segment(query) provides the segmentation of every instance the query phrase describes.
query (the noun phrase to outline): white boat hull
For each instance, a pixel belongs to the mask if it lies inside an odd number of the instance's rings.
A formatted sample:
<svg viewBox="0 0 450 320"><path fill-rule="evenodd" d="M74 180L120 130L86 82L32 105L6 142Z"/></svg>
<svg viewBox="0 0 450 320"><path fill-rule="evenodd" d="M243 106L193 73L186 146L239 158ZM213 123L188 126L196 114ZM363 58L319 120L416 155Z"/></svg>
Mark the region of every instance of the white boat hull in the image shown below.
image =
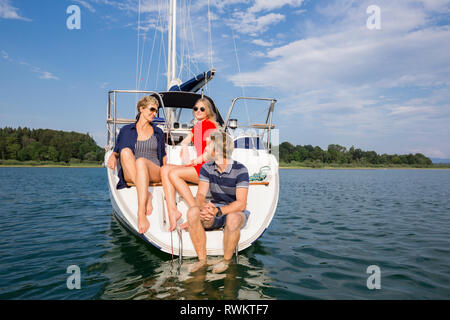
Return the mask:
<svg viewBox="0 0 450 320"><path fill-rule="evenodd" d="M115 214L123 224L135 234L162 251L171 254L190 257L197 256L188 232L183 230L179 239L179 232L168 232L169 225L165 200L162 186L148 187L153 196L153 212L148 218L151 227L145 234L139 234L137 226L137 195L135 187L126 188L117 190L116 186L119 181L116 170L107 169L108 181L112 206ZM263 150L235 149L232 158L242 163L248 168L250 176L264 166L270 166L270 171L268 175L269 185L250 185L248 196L247 208L251 213L246 226L242 229L238 249L240 251L244 250L252 245L264 232L269 225L274 215L277 206L279 189L278 163L275 157ZM223 230L207 231L207 254L211 256L223 255ZM183 214L182 219L186 222L186 214L188 207L185 201L177 193L177 206L179 210ZM174 155L179 153L177 147L169 147L169 163L177 163ZM197 191L197 186L190 187L194 197ZM105 164L110 156L111 151L105 155ZM175 161L170 161L172 157Z"/></svg>

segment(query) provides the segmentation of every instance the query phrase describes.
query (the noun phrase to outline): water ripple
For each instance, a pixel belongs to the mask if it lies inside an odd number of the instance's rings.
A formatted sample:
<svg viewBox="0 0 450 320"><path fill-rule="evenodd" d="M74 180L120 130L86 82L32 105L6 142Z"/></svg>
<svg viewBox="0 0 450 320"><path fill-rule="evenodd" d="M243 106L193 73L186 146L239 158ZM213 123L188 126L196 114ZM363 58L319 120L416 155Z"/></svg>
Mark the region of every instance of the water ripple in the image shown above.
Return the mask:
<svg viewBox="0 0 450 320"><path fill-rule="evenodd" d="M172 262L169 256L144 243L124 229L112 216L104 169L46 168L0 168L0 236L0 299L447 299L450 295L450 242L448 236L450 228L450 170L280 170L281 191L277 211L270 227L261 239L239 256L239 263L232 266L227 274L217 275L207 272L193 276L186 271L193 259L186 259L182 266ZM81 290L68 290L66 269L71 264L79 265L82 275ZM381 270L381 290L369 290L365 284L369 276L366 272L369 265L378 265Z"/></svg>

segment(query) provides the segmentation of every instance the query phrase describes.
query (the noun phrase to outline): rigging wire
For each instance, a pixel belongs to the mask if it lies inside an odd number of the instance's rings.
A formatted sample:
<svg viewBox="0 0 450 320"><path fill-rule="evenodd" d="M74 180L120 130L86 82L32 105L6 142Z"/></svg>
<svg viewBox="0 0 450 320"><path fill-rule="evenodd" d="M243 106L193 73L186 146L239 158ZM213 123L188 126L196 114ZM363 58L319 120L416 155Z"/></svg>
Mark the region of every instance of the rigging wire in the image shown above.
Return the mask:
<svg viewBox="0 0 450 320"><path fill-rule="evenodd" d="M147 37L145 32L143 36L142 51L140 61L140 65L138 81L138 90L140 90L141 84L142 68L144 59L143 58L145 50L145 44Z"/></svg>
<svg viewBox="0 0 450 320"><path fill-rule="evenodd" d="M195 54L196 51L197 53L194 39L194 35L192 25L191 12L190 8L192 0L190 0L190 3L188 13L188 22L190 33L192 45L192 50ZM200 73L200 69L194 55L192 57L189 53L190 62L195 68L194 76Z"/></svg>
<svg viewBox="0 0 450 320"><path fill-rule="evenodd" d="M153 54L155 46L157 33L159 24L160 22L161 13L160 9L160 5L158 5L158 16L155 27L153 38L153 42L148 65L147 71L146 80L144 88L147 89L148 87L148 81L150 77L150 68L152 64L153 58Z"/></svg>
<svg viewBox="0 0 450 320"><path fill-rule="evenodd" d="M178 79L182 79L181 75L183 71L184 67L184 61L183 56L184 58L185 45L185 41L180 41L180 56L179 54L180 59L179 68L177 76ZM182 28L180 34L180 40L183 39L184 39L185 31L185 23L186 19L182 19ZM180 3L180 11L179 18L184 17L183 13L182 15L183 9L182 4ZM185 7L183 8L186 8L186 3L185 1Z"/></svg>
<svg viewBox="0 0 450 320"><path fill-rule="evenodd" d="M239 79L241 79L241 72L239 60L236 43L234 31L232 27L230 27L232 34L233 43L234 47L235 57L237 65L238 71ZM244 102L247 118L249 126L251 122L250 119L248 108L247 100L245 99L244 98ZM240 81L240 85L242 93L242 96L244 97L246 96L244 87L242 83L242 81Z"/></svg>
<svg viewBox="0 0 450 320"><path fill-rule="evenodd" d="M140 21L141 5L141 1L139 0L138 3L138 17L137 36L137 44L136 63L136 90L138 90L138 76L139 62L139 58L140 34ZM135 101L137 105L137 94L135 94Z"/></svg>
<svg viewBox="0 0 450 320"><path fill-rule="evenodd" d="M212 40L211 21L210 1L211 0L208 0L208 28L209 42L208 47L209 55L210 69L213 69L213 59ZM206 89L206 90L210 95L209 89L208 80L205 85Z"/></svg>

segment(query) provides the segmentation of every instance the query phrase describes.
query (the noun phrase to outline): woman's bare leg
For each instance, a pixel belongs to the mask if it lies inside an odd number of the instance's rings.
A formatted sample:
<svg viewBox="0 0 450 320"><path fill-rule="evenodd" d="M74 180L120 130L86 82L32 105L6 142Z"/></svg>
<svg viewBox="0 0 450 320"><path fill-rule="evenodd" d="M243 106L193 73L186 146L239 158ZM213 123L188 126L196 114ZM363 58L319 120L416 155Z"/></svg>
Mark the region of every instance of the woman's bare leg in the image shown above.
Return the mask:
<svg viewBox="0 0 450 320"><path fill-rule="evenodd" d="M120 153L120 163L123 170L124 176L126 182L131 182L135 185L136 175L136 161L135 156L131 149L129 148L123 148Z"/></svg>
<svg viewBox="0 0 450 320"><path fill-rule="evenodd" d="M163 186L164 193L166 200L168 210L169 220L170 225L169 230L172 231L176 228L176 222L183 214L177 209L176 202L176 191L170 180L169 176L169 172L174 169L181 166L168 164L161 168L161 178Z"/></svg>
<svg viewBox="0 0 450 320"><path fill-rule="evenodd" d="M140 233L145 233L148 229L150 225L148 220L146 216L151 214L152 209L151 202L148 206L148 201L151 200L151 195L148 190L149 182L160 182L160 167L156 165L150 161L144 158L138 158L136 161L136 181L135 183L137 191L138 199L138 228ZM150 209L150 212L147 210Z"/></svg>
<svg viewBox="0 0 450 320"><path fill-rule="evenodd" d="M178 192L184 199L188 204L189 207L195 206L196 204L193 196L187 183L190 182L198 184L199 178L196 171L194 167L183 166L181 167L175 168L169 172L169 177L172 184Z"/></svg>
<svg viewBox="0 0 450 320"><path fill-rule="evenodd" d="M130 182L136 185L136 161L135 156L130 148L123 148L120 154L121 165L124 173L124 177L126 182ZM150 215L152 211L152 195L148 192L148 198L146 206L146 215Z"/></svg>

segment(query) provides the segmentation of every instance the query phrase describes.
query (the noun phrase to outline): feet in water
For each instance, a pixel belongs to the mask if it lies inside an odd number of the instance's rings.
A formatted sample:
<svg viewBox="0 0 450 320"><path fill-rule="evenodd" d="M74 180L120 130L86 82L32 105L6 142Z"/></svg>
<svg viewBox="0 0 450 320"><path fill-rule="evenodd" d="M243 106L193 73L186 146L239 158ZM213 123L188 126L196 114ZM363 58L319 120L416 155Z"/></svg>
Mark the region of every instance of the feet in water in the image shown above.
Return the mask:
<svg viewBox="0 0 450 320"><path fill-rule="evenodd" d="M170 211L168 212L169 218L169 222L170 226L169 231L172 231L176 229L177 225L177 221L181 218L182 214L176 207L175 209L168 210Z"/></svg>
<svg viewBox="0 0 450 320"><path fill-rule="evenodd" d="M212 273L221 273L227 270L232 260L224 260L226 259L222 260L219 263L215 264L212 270Z"/></svg>
<svg viewBox="0 0 450 320"><path fill-rule="evenodd" d="M146 211L145 213L148 217L152 212L153 208L152 203L152 195L149 191L148 193L148 197L146 207Z"/></svg>
<svg viewBox="0 0 450 320"><path fill-rule="evenodd" d="M206 268L208 265L208 264L206 259L202 260L200 260L195 263L191 266L190 265L189 271L190 273L194 273L202 269L202 268Z"/></svg>

